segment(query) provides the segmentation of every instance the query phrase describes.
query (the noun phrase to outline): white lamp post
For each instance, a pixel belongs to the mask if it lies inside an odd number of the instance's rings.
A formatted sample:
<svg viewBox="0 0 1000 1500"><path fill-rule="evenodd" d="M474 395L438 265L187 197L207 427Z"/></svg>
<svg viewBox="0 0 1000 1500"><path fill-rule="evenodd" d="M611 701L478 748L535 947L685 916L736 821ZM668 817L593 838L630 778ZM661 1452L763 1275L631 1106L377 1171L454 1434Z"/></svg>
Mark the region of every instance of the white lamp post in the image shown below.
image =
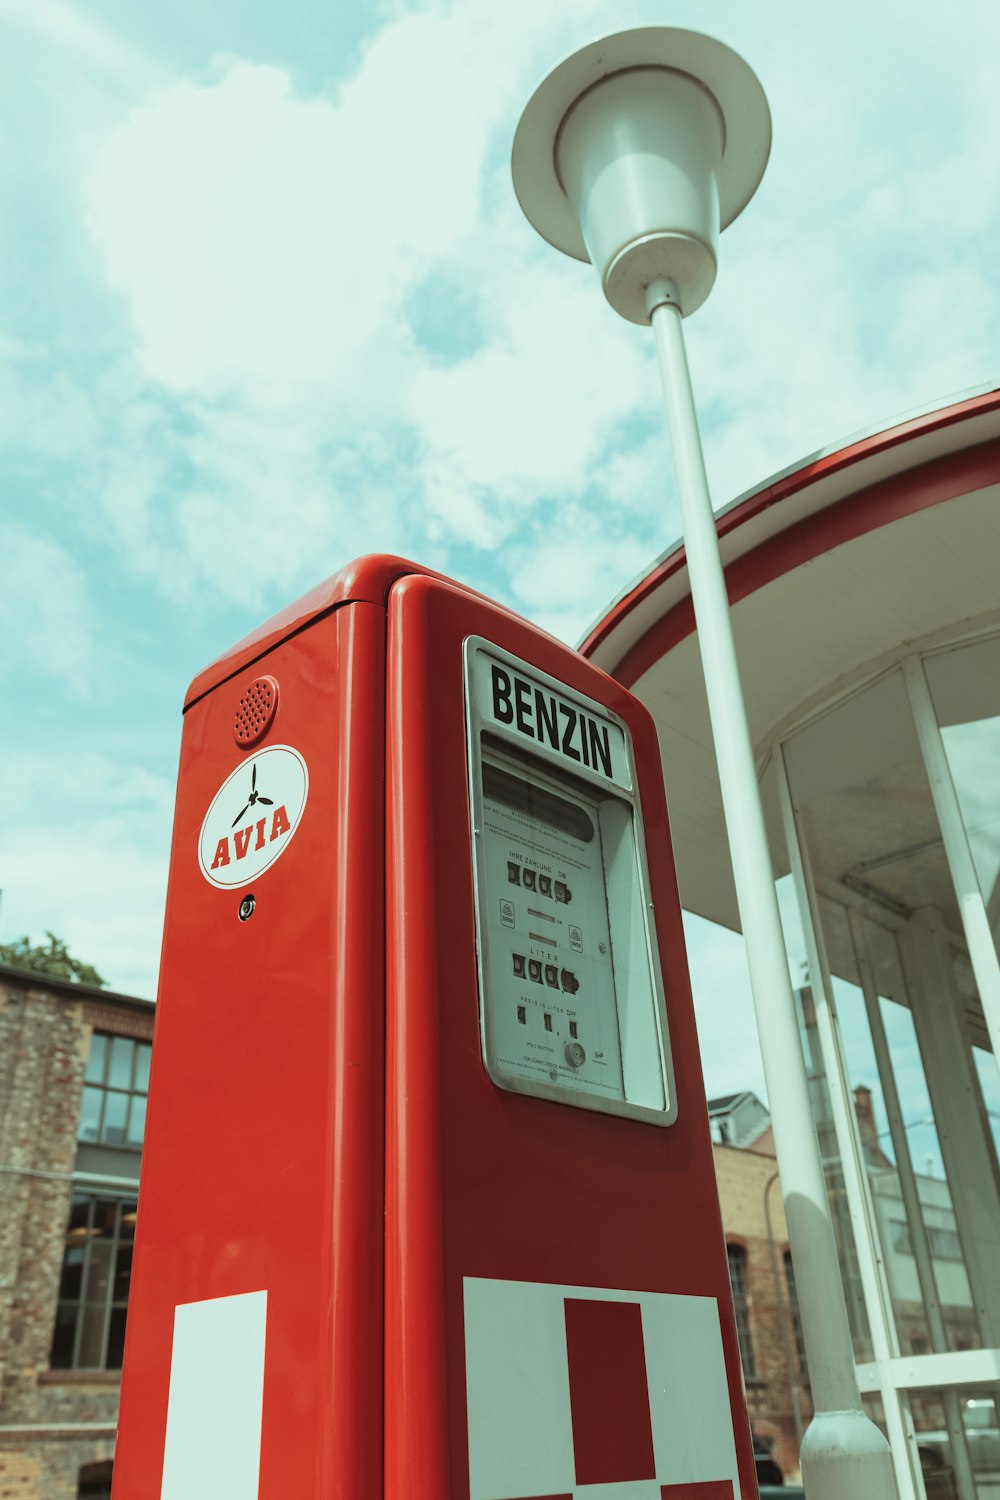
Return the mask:
<svg viewBox="0 0 1000 1500"><path fill-rule="evenodd" d="M684 344L682 318L700 307L715 283L718 235L746 205L760 182L770 148L770 113L761 85L747 63L720 42L689 31L655 27L617 33L570 55L543 81L526 106L514 139L512 166L516 194L530 222L555 247L596 267L605 296L621 317L653 327L674 453L689 573L741 920L746 945L816 1413L802 1442L801 1461L808 1500L893 1500L896 1495L889 1445L862 1409L839 1266L810 1101L718 545Z"/></svg>

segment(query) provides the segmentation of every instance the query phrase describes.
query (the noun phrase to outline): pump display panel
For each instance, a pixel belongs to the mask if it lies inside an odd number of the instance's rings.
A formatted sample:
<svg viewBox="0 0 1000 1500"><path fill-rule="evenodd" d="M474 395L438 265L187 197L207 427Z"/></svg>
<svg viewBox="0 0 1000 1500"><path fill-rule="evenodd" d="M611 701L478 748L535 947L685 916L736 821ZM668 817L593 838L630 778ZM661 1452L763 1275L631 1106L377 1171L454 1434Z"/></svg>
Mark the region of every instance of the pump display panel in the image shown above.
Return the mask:
<svg viewBox="0 0 1000 1500"><path fill-rule="evenodd" d="M643 831L628 727L606 709L480 638L470 638L464 647L482 1043L486 1069L497 1086L581 1107L671 1124L676 1114L665 999L654 935Z"/></svg>

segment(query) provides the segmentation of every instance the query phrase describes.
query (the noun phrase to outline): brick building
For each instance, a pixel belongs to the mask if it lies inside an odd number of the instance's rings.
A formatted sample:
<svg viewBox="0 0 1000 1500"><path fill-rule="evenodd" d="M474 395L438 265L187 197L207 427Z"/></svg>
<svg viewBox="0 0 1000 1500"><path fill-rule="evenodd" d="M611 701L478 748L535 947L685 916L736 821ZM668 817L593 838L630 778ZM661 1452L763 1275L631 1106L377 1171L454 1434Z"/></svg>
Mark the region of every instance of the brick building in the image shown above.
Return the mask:
<svg viewBox="0 0 1000 1500"><path fill-rule="evenodd" d="M789 1248L769 1115L755 1095L746 1092L708 1101L716 1173L725 1232L749 1414L753 1432L766 1441L787 1479L799 1479L799 1435L812 1414Z"/></svg>
<svg viewBox="0 0 1000 1500"><path fill-rule="evenodd" d="M110 1484L154 1009L150 1002L0 965L0 1500L107 1500ZM790 1289L787 1239L767 1112L752 1093L710 1101L710 1116L752 1426L769 1443L786 1475L798 1473L796 1398L804 1422L810 1411Z"/></svg>
<svg viewBox="0 0 1000 1500"><path fill-rule="evenodd" d="M98 1500L108 1496L117 1415L121 1357L152 1033L152 1003L0 964L0 1497L22 1500Z"/></svg>

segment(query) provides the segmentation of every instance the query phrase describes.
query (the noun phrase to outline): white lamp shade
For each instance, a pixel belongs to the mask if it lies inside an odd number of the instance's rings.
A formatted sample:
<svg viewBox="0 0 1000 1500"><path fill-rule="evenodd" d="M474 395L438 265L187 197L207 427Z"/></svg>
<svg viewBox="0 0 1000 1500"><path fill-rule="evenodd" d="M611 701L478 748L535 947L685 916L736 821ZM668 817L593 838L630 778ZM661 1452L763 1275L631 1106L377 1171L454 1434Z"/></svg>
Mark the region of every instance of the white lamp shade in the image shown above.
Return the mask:
<svg viewBox="0 0 1000 1500"><path fill-rule="evenodd" d="M653 279L668 278L677 286L682 311L689 314L705 300L715 280L720 220L718 177L724 142L724 123L714 98L690 76L660 68L643 68L616 74L596 84L571 109L562 124L556 144L556 169L579 219L583 240L610 304L624 317L639 324L647 321L645 289Z"/></svg>
<svg viewBox="0 0 1000 1500"><path fill-rule="evenodd" d="M762 86L748 65L726 45L696 32L649 26L609 36L574 53L555 68L532 95L518 125L511 159L515 190L526 216L543 237L572 257L593 261L608 301L626 320L647 324L646 290L652 281L672 281L685 316L702 304L715 282L719 234L746 205L761 179L770 149L770 114Z"/></svg>

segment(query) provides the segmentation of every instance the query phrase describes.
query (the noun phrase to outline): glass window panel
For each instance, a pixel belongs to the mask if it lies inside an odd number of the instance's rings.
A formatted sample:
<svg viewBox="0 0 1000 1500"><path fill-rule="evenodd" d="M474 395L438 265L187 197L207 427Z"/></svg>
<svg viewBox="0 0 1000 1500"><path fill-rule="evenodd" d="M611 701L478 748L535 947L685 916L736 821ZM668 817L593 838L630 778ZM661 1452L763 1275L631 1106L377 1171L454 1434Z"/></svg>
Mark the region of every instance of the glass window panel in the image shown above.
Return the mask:
<svg viewBox="0 0 1000 1500"><path fill-rule="evenodd" d="M104 1342L107 1311L105 1302L86 1304L81 1308L79 1326L79 1341L76 1362L76 1368L97 1369L104 1367Z"/></svg>
<svg viewBox="0 0 1000 1500"><path fill-rule="evenodd" d="M124 1307L117 1307L112 1309L109 1321L108 1341L105 1368L110 1369L120 1369L122 1365L127 1311Z"/></svg>
<svg viewBox="0 0 1000 1500"><path fill-rule="evenodd" d="M74 1195L71 1202L69 1225L69 1230L86 1228L90 1221L90 1209L92 1200L86 1196Z"/></svg>
<svg viewBox="0 0 1000 1500"><path fill-rule="evenodd" d="M815 998L811 985L803 982L796 994L812 1108L823 1165L856 1359L867 1362L874 1355L843 1172L836 1135L828 1081L823 1066L818 1033ZM858 1026L857 999L859 995L852 946L843 909L828 901L820 901L819 908L827 948L838 951L838 974L832 979L848 1061L870 1053L870 1036L865 1046L865 1030ZM865 1077L870 1079L872 1070L866 1067ZM846 969L850 978L840 977Z"/></svg>
<svg viewBox="0 0 1000 1500"><path fill-rule="evenodd" d="M64 1301L76 1301L80 1297L84 1259L84 1248L82 1244L67 1244L63 1265L59 1291L60 1299Z"/></svg>
<svg viewBox="0 0 1000 1500"><path fill-rule="evenodd" d="M151 1043L138 1043L136 1047L134 1089L139 1092L148 1092L148 1087L151 1056Z"/></svg>
<svg viewBox="0 0 1000 1500"><path fill-rule="evenodd" d="M135 1201L129 1202L122 1202L121 1209L119 1235L122 1241L130 1241L134 1239L137 1213L137 1205Z"/></svg>
<svg viewBox="0 0 1000 1500"><path fill-rule="evenodd" d="M127 1136L127 1145L141 1145L144 1137L146 1114L146 1097L142 1095L132 1095L129 1113Z"/></svg>
<svg viewBox="0 0 1000 1500"><path fill-rule="evenodd" d="M982 1341L961 1249L955 1215L914 1021L903 976L896 937L876 924L867 924L868 944L878 981L881 1014L900 1101L904 1130L931 1259L932 1273L943 1326L943 1350L980 1348ZM889 1275L905 1281L906 1275L898 1256L890 1257ZM943 1353L940 1337L929 1346Z"/></svg>
<svg viewBox="0 0 1000 1500"><path fill-rule="evenodd" d="M996 939L1000 913L998 878L1000 874L1000 639L995 638L954 648L924 660L925 670L984 899Z"/></svg>
<svg viewBox="0 0 1000 1500"><path fill-rule="evenodd" d="M976 1500L994 1500L1000 1486L1000 1429L997 1424L997 1408L994 1394L988 1390L966 1391L959 1393L958 1411L964 1443L975 1486ZM955 1455L946 1417L946 1392L939 1390L914 1392L911 1401L918 1450L928 1498L958 1494L955 1478Z"/></svg>
<svg viewBox="0 0 1000 1500"><path fill-rule="evenodd" d="M103 1089L87 1086L83 1091L80 1120L78 1130L78 1138L83 1141L94 1142L99 1138L101 1115L104 1093Z"/></svg>
<svg viewBox="0 0 1000 1500"><path fill-rule="evenodd" d="M101 1301L102 1305L107 1300L109 1291L113 1248L110 1241L94 1238L89 1243L84 1284L84 1297L87 1302L94 1303Z"/></svg>
<svg viewBox="0 0 1000 1500"><path fill-rule="evenodd" d="M1000 1076L993 1053L981 1047L974 1045L971 1052L982 1097L984 1111L986 1118L989 1136L992 1142L994 1164L1000 1176Z"/></svg>
<svg viewBox="0 0 1000 1500"><path fill-rule="evenodd" d="M919 1391L912 1394L910 1402L922 1471L926 1482L931 1479L940 1481L941 1471L953 1472L952 1465L951 1440L946 1428L944 1396L942 1391Z"/></svg>
<svg viewBox="0 0 1000 1500"><path fill-rule="evenodd" d="M998 1430L997 1406L995 1399L990 1396L969 1399L965 1402L963 1417L966 1432ZM996 1456L1000 1460L1000 1450Z"/></svg>
<svg viewBox="0 0 1000 1500"><path fill-rule="evenodd" d="M886 1267L894 1295L902 1305L899 1316L901 1342L904 1352L920 1353L978 1347L982 1342L960 1245L950 1191L896 937L878 923L865 922L866 941L879 991L879 1012L885 1032L902 1118L902 1128L920 1209L921 1226L906 1225L906 1239L887 1246ZM910 1294L920 1281L911 1239L917 1231L925 1234L933 1278L932 1295L937 1298L942 1325L937 1335L920 1320L919 1326L909 1315Z"/></svg>
<svg viewBox="0 0 1000 1500"><path fill-rule="evenodd" d="M879 1395L865 1392L862 1396L862 1405L865 1412L874 1424L882 1431L883 1435L887 1436L887 1428L882 1400Z"/></svg>
<svg viewBox="0 0 1000 1500"><path fill-rule="evenodd" d="M104 1072L107 1049L107 1038L100 1034L96 1033L92 1035L85 1076L87 1082L100 1083L104 1081Z"/></svg>
<svg viewBox="0 0 1000 1500"><path fill-rule="evenodd" d="M126 1089L132 1088L132 1072L135 1044L128 1039L116 1036L110 1039L110 1050L107 1079L108 1085L113 1088Z"/></svg>
<svg viewBox="0 0 1000 1500"><path fill-rule="evenodd" d="M104 1118L101 1138L106 1144L120 1145L125 1143L125 1129L129 1098L127 1094L108 1091L105 1096Z"/></svg>
<svg viewBox="0 0 1000 1500"><path fill-rule="evenodd" d="M97 1199L95 1203L92 1219L94 1226L102 1237L109 1238L114 1236L118 1214L119 1200L115 1199Z"/></svg>
<svg viewBox="0 0 1000 1500"><path fill-rule="evenodd" d="M113 1298L114 1302L126 1302L128 1296L132 1263L132 1245L119 1245L116 1259Z"/></svg>
<svg viewBox="0 0 1000 1500"><path fill-rule="evenodd" d="M60 1304L57 1310L56 1321L50 1361L51 1367L55 1369L64 1369L71 1368L73 1364L73 1353L78 1309L75 1303Z"/></svg>
<svg viewBox="0 0 1000 1500"><path fill-rule="evenodd" d="M784 939L793 989L797 989L808 983L810 978L805 939L793 877L789 874L778 879L775 884Z"/></svg>

